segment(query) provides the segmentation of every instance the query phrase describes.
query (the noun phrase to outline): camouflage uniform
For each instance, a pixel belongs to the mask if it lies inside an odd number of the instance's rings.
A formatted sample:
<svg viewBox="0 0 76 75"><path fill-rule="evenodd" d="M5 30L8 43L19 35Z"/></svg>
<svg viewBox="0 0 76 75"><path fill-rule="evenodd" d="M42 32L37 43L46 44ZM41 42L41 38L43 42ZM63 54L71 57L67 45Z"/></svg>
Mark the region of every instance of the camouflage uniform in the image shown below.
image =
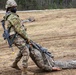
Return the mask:
<svg viewBox="0 0 76 75"><path fill-rule="evenodd" d="M26 45L26 41L28 44L29 42L30 41L28 36L26 32L26 30L22 24L21 20L20 20L18 15L16 14L17 8L17 4L15 0L7 0L5 8L6 8L6 15L4 17L5 22L5 26L7 26L7 30L9 31L10 36L10 40L14 40L13 43L14 44L18 47L19 51L19 52L14 62L13 61L13 65L11 67L16 69L20 69L19 68L17 64L22 57L23 59L22 63L23 67L22 70L22 74L20 75L26 75L27 73L27 68L28 64L27 64L29 56L29 51ZM16 33L16 37L15 35Z"/></svg>
<svg viewBox="0 0 76 75"><path fill-rule="evenodd" d="M52 58L47 55L43 53L42 53L36 49L32 48L30 50L30 56L37 66L41 69L45 71L52 71L52 68L55 67L59 67L63 69L71 69L76 68L76 60L64 61L54 61L53 58ZM46 57L47 57L47 58L46 59Z"/></svg>
<svg viewBox="0 0 76 75"><path fill-rule="evenodd" d="M49 65L47 61L48 57L46 58L44 54L45 53L42 53L36 49L35 50L32 46L29 51L30 51L30 56L37 66L41 69L47 71L51 71L52 70L53 62L53 61L50 57L50 63Z"/></svg>
<svg viewBox="0 0 76 75"><path fill-rule="evenodd" d="M25 29L21 24L21 22L17 14L10 12L6 13L6 14L4 18L5 20L5 24L7 25L7 29L11 28L10 29L10 32L9 33L11 38L9 39L13 39L12 38L16 32L17 34L15 38L13 43L18 47L20 51L19 52L16 58L14 63L16 63L17 64L19 60L23 57L23 63L22 61L23 68L27 68L28 65L27 64L29 56L29 50L27 49L25 40L29 39L28 38L27 34L26 33Z"/></svg>
<svg viewBox="0 0 76 75"><path fill-rule="evenodd" d="M54 61L54 66L57 66L63 69L76 69L76 60L70 60L68 61Z"/></svg>

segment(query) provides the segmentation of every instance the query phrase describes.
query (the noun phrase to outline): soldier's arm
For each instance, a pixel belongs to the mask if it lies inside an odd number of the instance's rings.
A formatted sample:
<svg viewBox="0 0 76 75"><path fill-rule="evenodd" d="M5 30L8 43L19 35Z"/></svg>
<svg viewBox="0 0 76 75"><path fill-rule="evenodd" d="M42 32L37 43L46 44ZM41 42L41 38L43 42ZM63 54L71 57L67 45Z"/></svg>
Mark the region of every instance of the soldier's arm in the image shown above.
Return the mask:
<svg viewBox="0 0 76 75"><path fill-rule="evenodd" d="M25 29L21 24L21 21L19 19L15 18L14 18L10 20L9 21L14 28L15 31L26 40L29 40L28 36Z"/></svg>

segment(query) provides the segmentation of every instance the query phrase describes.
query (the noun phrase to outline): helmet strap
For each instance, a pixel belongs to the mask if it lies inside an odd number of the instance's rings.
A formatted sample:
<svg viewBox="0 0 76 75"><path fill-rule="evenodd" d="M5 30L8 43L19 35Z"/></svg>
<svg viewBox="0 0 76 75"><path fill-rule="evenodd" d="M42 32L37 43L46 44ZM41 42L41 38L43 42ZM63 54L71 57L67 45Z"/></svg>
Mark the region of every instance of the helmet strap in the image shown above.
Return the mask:
<svg viewBox="0 0 76 75"><path fill-rule="evenodd" d="M6 12L10 11L14 13L16 13L17 9L16 7L11 7L7 8Z"/></svg>

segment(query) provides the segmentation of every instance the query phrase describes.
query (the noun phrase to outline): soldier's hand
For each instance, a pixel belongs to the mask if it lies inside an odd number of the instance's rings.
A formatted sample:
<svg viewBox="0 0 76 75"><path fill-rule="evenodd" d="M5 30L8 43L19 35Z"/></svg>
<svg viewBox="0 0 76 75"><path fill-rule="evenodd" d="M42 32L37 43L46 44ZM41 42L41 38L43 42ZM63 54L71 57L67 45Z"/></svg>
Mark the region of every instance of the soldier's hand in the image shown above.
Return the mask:
<svg viewBox="0 0 76 75"><path fill-rule="evenodd" d="M30 39L27 39L26 42L28 45L30 43Z"/></svg>
<svg viewBox="0 0 76 75"><path fill-rule="evenodd" d="M30 39L28 39L27 38L26 43L30 45L31 48L32 46L32 44Z"/></svg>

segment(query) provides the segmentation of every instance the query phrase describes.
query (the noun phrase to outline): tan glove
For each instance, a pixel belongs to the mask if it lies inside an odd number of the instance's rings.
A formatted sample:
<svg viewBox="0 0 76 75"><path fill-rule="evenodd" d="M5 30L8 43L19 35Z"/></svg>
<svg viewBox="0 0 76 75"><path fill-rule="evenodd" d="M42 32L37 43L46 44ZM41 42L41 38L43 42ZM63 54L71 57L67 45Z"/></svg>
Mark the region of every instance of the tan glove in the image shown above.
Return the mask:
<svg viewBox="0 0 76 75"><path fill-rule="evenodd" d="M26 42L28 44L30 44L30 39L27 39Z"/></svg>

